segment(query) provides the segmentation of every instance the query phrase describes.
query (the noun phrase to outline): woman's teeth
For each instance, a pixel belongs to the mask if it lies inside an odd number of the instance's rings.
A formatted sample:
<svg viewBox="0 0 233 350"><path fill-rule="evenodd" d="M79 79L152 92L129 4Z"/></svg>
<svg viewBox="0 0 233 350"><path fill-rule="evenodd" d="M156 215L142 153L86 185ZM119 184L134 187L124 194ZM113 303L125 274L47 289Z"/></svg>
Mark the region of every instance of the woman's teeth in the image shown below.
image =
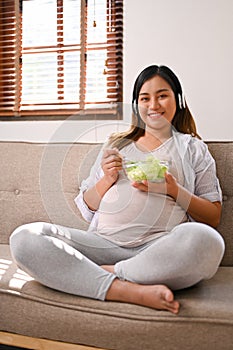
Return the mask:
<svg viewBox="0 0 233 350"><path fill-rule="evenodd" d="M162 116L162 114L160 113L149 113L148 116L152 118L158 118Z"/></svg>

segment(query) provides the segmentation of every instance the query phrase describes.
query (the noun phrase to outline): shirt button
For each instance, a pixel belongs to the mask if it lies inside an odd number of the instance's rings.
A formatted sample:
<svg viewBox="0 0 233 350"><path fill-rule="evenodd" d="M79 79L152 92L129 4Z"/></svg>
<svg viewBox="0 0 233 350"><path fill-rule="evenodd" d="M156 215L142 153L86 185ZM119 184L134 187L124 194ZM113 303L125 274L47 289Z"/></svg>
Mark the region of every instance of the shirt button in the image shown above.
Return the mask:
<svg viewBox="0 0 233 350"><path fill-rule="evenodd" d="M15 195L19 195L20 194L20 190L18 189L17 189L14 191Z"/></svg>

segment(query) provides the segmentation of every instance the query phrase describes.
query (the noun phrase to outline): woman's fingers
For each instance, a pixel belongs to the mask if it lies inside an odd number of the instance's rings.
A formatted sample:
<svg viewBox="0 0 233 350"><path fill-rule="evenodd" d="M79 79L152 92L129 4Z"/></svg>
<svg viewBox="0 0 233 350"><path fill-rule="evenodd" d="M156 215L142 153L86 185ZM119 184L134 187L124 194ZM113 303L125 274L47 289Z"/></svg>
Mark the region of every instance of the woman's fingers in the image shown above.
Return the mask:
<svg viewBox="0 0 233 350"><path fill-rule="evenodd" d="M139 183L140 182L134 182L133 181L132 186L142 191L146 192L150 192L162 194L166 194L167 192L167 185L165 181L161 183L155 183L144 180L143 181Z"/></svg>
<svg viewBox="0 0 233 350"><path fill-rule="evenodd" d="M107 168L105 169L117 168L122 168L122 158L120 154L119 153L118 149L114 148L112 149L107 149L105 150L103 155L102 166L104 166ZM117 169L119 170L121 169Z"/></svg>

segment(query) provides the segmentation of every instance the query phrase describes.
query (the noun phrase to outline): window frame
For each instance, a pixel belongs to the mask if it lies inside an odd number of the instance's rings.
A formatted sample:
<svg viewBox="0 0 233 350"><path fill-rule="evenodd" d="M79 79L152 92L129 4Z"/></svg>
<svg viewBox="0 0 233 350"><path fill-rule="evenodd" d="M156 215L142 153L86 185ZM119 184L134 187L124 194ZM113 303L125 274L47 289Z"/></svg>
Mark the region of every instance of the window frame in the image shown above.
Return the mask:
<svg viewBox="0 0 233 350"><path fill-rule="evenodd" d="M111 108L107 107L103 108L85 108L82 99L76 103L80 103L80 108L48 109L36 110L20 110L20 97L22 90L21 84L22 78L22 69L21 65L22 61L22 45L20 45L20 49L16 49L17 43L21 43L22 39L21 18L22 0L2 0L2 3L10 3L12 7L14 6L15 26L6 23L6 27L10 37L11 26L13 27L13 39L11 43L14 54L14 63L12 62L10 66L14 71L15 81L14 83L17 87L13 90L15 94L10 96L14 98L14 106L12 109L4 110L0 107L0 120L62 120L72 116L72 120L117 120L122 119L122 109L121 107L123 99L123 0L106 0L107 5L106 8L109 11L111 4L118 6L120 10L116 14L115 20L118 21L119 29L116 34L107 31L107 44L110 48L107 52L106 68L108 69L108 61L113 62L117 76L116 80L117 88L113 89L117 97L117 101L114 101ZM81 18L82 24L80 30L81 45L80 54L80 78L80 87L79 96L83 97L85 88L86 61L88 46L86 40L86 29L87 0L81 0ZM0 98L8 94L8 88L5 90L2 81L4 81L5 68L0 66ZM2 43L4 44L3 38L5 36L0 32L0 61L3 62L4 55ZM0 20L0 29L3 28L4 14L2 14ZM111 91L111 74L108 78L107 89L110 85L109 91ZM112 20L113 16L108 13L105 15ZM57 5L63 0L57 0ZM20 6L15 6L18 1ZM59 54L58 48L56 53ZM9 88L12 92L12 87ZM109 71L112 70L110 66Z"/></svg>

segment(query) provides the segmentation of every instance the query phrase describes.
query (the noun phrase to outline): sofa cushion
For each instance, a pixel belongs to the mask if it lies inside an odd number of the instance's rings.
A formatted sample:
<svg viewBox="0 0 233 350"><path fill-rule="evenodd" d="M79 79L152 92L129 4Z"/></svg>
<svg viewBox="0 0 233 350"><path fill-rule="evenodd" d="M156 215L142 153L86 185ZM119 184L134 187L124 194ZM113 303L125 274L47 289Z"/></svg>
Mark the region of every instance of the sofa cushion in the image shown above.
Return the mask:
<svg viewBox="0 0 233 350"><path fill-rule="evenodd" d="M1 299L0 326L1 330L29 336L82 344L110 349L123 350L145 349L150 350L158 349L162 350L195 349L210 349L212 344L217 349L232 350L233 338L232 328L233 324L233 267L221 267L215 276L211 280L203 282L196 286L176 293L176 297L181 303L181 309L179 314L175 315L165 311L159 311L140 306L115 302L103 302L59 292L46 287L35 281L25 273L16 267L11 257L8 245L0 245L1 287Z"/></svg>

